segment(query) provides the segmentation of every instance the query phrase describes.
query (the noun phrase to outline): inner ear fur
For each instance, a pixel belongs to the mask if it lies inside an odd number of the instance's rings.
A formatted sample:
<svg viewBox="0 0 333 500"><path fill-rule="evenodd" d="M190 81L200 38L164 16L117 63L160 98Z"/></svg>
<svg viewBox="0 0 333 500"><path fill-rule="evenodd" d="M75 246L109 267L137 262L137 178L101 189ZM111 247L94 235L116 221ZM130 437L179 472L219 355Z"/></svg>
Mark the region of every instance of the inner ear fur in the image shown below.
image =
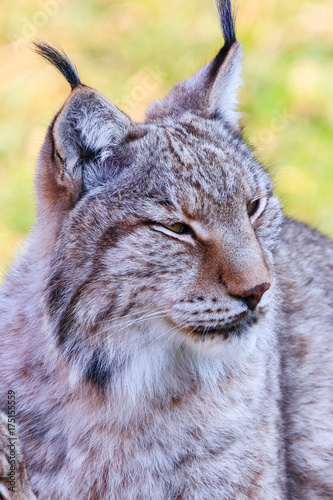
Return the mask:
<svg viewBox="0 0 333 500"><path fill-rule="evenodd" d="M115 149L129 133L131 126L131 121L129 117L115 106L99 92L89 87L79 86L74 89L49 127L40 155L36 181L38 199L42 204L53 205L54 208L60 204L65 210L70 209L86 189L83 169L89 169L89 161L96 162L102 166L105 159L111 157Z"/></svg>
<svg viewBox="0 0 333 500"><path fill-rule="evenodd" d="M238 90L242 82L241 77L243 55L240 42L236 41L230 48L226 55L222 65L217 72L208 95L208 101L207 112L208 116L223 120L233 127L238 127L238 122L240 114L237 112L238 102Z"/></svg>

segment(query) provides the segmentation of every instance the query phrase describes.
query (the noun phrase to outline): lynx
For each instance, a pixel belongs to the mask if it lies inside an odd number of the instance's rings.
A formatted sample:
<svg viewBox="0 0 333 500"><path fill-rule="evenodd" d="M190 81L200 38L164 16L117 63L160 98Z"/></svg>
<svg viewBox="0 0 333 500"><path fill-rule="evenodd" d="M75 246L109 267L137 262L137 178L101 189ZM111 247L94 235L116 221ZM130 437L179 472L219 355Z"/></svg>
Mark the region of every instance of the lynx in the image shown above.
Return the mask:
<svg viewBox="0 0 333 500"><path fill-rule="evenodd" d="M26 246L14 264L2 288L0 303L1 349L0 353L1 409L7 413L7 392L14 391L16 399L16 428L22 444L16 443L22 468L23 453L33 496L26 480L17 481L14 494L3 465L1 491L3 498L73 499L150 500L309 500L333 498L333 244L318 232L283 215L269 176L242 139L237 112L237 90L240 80L242 53L236 34L229 0L223 0L218 8L225 44L214 59L189 79L176 85L164 99L150 105L144 123L135 123L97 91L82 84L76 69L64 53L40 41L36 50L64 75L73 89L48 129L36 172L37 220Z"/></svg>

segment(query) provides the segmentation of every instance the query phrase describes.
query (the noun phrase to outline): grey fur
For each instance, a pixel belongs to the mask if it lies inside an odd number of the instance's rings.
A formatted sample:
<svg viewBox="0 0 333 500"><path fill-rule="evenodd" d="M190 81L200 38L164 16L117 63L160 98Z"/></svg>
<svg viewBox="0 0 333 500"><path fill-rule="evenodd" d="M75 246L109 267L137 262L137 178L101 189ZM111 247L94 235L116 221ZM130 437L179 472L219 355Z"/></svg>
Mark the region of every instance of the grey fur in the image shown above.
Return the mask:
<svg viewBox="0 0 333 500"><path fill-rule="evenodd" d="M0 400L4 410L8 388L15 390L19 407L18 424L32 489L38 499L191 500L298 500L331 499L333 490L333 434L332 353L333 311L331 293L333 282L333 243L315 231L283 216L269 177L242 140L235 108L241 61L240 43L232 40L218 68L215 59L190 79L175 86L166 98L150 106L145 123L138 125L94 90L80 85L75 88L49 128L39 159L36 176L37 220L26 247L14 263L0 295L0 327L2 343L0 354ZM191 227L191 231L175 232L176 223ZM259 300L255 310L249 308L249 298ZM226 27L232 20L230 9L219 9L229 17Z"/></svg>

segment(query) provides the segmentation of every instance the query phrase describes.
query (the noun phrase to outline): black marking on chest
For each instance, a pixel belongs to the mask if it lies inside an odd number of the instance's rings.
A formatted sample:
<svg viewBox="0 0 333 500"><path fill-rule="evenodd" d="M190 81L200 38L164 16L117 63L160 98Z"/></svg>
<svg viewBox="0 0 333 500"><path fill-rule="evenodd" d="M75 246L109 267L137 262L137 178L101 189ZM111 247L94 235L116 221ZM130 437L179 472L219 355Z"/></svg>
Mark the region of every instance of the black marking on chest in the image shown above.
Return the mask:
<svg viewBox="0 0 333 500"><path fill-rule="evenodd" d="M97 347L92 353L90 359L86 364L85 369L84 376L87 381L91 383L103 392L104 392L110 380L120 372L125 365L128 358L120 355L115 356L111 359L105 351L101 348Z"/></svg>

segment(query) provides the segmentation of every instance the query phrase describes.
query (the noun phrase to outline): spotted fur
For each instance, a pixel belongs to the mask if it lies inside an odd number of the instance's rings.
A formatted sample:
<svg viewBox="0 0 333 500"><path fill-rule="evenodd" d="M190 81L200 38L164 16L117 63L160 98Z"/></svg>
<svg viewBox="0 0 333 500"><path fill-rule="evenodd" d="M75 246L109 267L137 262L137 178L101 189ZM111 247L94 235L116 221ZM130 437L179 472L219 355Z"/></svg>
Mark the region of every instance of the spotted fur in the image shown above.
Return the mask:
<svg viewBox="0 0 333 500"><path fill-rule="evenodd" d="M26 246L11 269L0 295L0 327L2 343L0 354L0 401L4 411L7 389L16 390L18 426L32 489L38 499L191 500L217 499L294 500L330 499L333 491L332 356L333 310L330 293L333 283L333 245L326 237L283 216L269 177L242 140L236 106L242 54L235 33L229 0L224 0L219 9L225 44L214 60L189 79L176 85L164 100L153 103L143 124L135 123L97 91L82 84L74 67L65 54L40 42L37 50L64 74L73 90L50 126L39 158L36 177L37 220Z"/></svg>

